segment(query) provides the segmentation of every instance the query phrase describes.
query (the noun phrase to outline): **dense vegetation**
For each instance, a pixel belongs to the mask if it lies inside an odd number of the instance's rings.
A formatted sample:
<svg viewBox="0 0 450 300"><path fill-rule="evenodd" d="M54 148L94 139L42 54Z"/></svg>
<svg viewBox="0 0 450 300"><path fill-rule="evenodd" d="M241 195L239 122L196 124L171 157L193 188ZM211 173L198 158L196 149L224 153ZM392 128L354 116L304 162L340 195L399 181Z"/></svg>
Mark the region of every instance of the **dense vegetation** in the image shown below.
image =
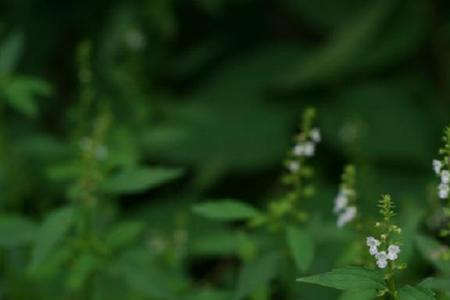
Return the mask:
<svg viewBox="0 0 450 300"><path fill-rule="evenodd" d="M25 300L95 299L102 300L148 300L391 299L450 299L450 129L445 129L450 120L450 4L443 0L316 0L193 0L93 1L20 0L0 2L0 299Z"/></svg>

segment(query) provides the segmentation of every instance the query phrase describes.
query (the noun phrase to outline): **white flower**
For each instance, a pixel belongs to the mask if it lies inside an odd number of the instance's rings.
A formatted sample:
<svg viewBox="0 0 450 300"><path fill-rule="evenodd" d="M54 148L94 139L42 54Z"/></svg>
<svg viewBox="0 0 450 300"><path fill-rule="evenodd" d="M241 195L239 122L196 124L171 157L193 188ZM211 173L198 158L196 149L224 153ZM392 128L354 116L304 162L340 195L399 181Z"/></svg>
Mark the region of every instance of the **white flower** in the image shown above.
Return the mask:
<svg viewBox="0 0 450 300"><path fill-rule="evenodd" d="M448 198L449 192L450 192L450 188L448 184L442 183L438 186L439 192L439 196L441 199L445 199Z"/></svg>
<svg viewBox="0 0 450 300"><path fill-rule="evenodd" d="M388 258L387 253L384 251L380 251L379 254L378 252L376 256L375 256L377 260L387 260Z"/></svg>
<svg viewBox="0 0 450 300"><path fill-rule="evenodd" d="M344 195L349 196L354 195L355 191L354 193L354 190L344 187L341 190L341 191Z"/></svg>
<svg viewBox="0 0 450 300"><path fill-rule="evenodd" d="M377 259L376 263L378 267L382 269L386 267L387 266L387 262L388 256L385 251L381 251L376 254L375 257Z"/></svg>
<svg viewBox="0 0 450 300"><path fill-rule="evenodd" d="M294 155L299 156L303 156L305 152L305 147L302 145L298 144L297 146L296 144L293 150Z"/></svg>
<svg viewBox="0 0 450 300"><path fill-rule="evenodd" d="M300 163L297 161L290 161L287 166L290 172L291 171L292 173L296 173L300 168Z"/></svg>
<svg viewBox="0 0 450 300"><path fill-rule="evenodd" d="M377 247L381 244L380 241L371 236L370 236L366 238L366 242L367 246L372 247Z"/></svg>
<svg viewBox="0 0 450 300"><path fill-rule="evenodd" d="M388 264L387 260L382 260L380 259L376 261L377 266L381 269L382 269L386 268Z"/></svg>
<svg viewBox="0 0 450 300"><path fill-rule="evenodd" d="M444 183L448 184L450 181L450 172L447 170L445 170L441 172L441 182Z"/></svg>
<svg viewBox="0 0 450 300"><path fill-rule="evenodd" d="M314 143L310 142L307 142L303 145L304 149L304 155L308 157L313 156L315 153L315 147Z"/></svg>
<svg viewBox="0 0 450 300"><path fill-rule="evenodd" d="M390 245L388 248L388 253L387 255L389 260L393 260L392 261L397 259L400 252L400 247L397 245Z"/></svg>
<svg viewBox="0 0 450 300"><path fill-rule="evenodd" d="M449 194L449 192L447 191L441 191L440 189L439 193L439 197L440 199L444 199L448 198Z"/></svg>
<svg viewBox="0 0 450 300"><path fill-rule="evenodd" d="M340 191L335 199L335 203L334 212L336 213L340 211L346 207L348 203L348 199L346 195L341 190L341 193Z"/></svg>
<svg viewBox="0 0 450 300"><path fill-rule="evenodd" d="M442 162L438 160L434 159L432 163L434 172L437 174L435 175L439 175L442 167Z"/></svg>
<svg viewBox="0 0 450 300"><path fill-rule="evenodd" d="M321 141L321 134L319 129L317 128L313 128L312 130L311 128L310 135L312 140L317 143Z"/></svg>
<svg viewBox="0 0 450 300"><path fill-rule="evenodd" d="M353 206L345 208L345 210L339 215L338 219L337 224L338 227L342 227L353 220L356 216L357 212L357 208Z"/></svg>
<svg viewBox="0 0 450 300"><path fill-rule="evenodd" d="M369 247L369 253L373 256L377 255L378 253L378 248L376 246L373 246Z"/></svg>

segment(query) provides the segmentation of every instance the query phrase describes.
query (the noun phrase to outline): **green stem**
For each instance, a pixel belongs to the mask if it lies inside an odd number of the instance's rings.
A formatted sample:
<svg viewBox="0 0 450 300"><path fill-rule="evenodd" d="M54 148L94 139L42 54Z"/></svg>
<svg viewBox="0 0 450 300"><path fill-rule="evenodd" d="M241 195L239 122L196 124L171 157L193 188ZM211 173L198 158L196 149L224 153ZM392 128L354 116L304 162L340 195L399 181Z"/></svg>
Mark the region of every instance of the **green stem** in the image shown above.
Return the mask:
<svg viewBox="0 0 450 300"><path fill-rule="evenodd" d="M388 286L390 295L393 300L399 300L399 299L396 287L395 280L393 273L392 265L393 264L389 263L389 273L387 281Z"/></svg>

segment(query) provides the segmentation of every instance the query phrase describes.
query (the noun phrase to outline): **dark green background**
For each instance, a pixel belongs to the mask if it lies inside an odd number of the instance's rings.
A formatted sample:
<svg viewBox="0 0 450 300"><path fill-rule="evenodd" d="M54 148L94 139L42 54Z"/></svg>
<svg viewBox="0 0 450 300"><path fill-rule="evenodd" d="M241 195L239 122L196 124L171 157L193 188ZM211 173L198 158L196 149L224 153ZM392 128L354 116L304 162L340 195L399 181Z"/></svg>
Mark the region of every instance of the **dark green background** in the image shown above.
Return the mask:
<svg viewBox="0 0 450 300"><path fill-rule="evenodd" d="M143 220L149 226L148 235L167 236L181 223L189 232L189 241L209 239L230 228L203 223L190 214L189 204L211 198L239 198L263 209L267 201L279 194L283 158L290 146L301 112L308 106L316 106L323 139L313 164L317 169L319 193L308 205L321 218L334 223L332 204L343 165L350 162L357 165L361 209L369 215L375 212L377 200L382 193L391 193L407 218L410 205L426 211L431 209L433 182L431 160L436 156L443 128L450 118L450 3L443 0L387 0L373 1L351 0L282 0L274 1L238 0L47 1L3 0L0 4L0 47L10 38L19 40L10 53L0 53L11 66L6 74L0 74L0 211L4 214L21 214L38 221L50 210L66 202L67 186L64 166L70 151L80 95L78 76L77 50L82 43L90 43L95 107L108 106L112 112L112 131L108 146L115 159L115 168L133 165L163 165L183 168L185 174L176 181L153 190L119 197L111 209L122 217ZM224 238L219 246L182 254L181 273L194 287L209 286L226 290L234 285L238 265L231 244ZM274 299L331 299L330 290L298 284L292 298L275 287ZM37 290L36 299L52 299L52 288L38 289L39 283L18 275L0 282L3 291L28 286ZM40 87L20 86L9 101L10 78L27 76L44 81ZM325 249L318 252L314 271L324 271L333 265L334 257ZM417 279L433 273L431 269L419 265L409 277ZM28 293L4 294L7 299L33 299ZM121 299L154 299L125 294ZM96 113L88 112L83 118L93 121ZM21 257L16 270L22 270Z"/></svg>

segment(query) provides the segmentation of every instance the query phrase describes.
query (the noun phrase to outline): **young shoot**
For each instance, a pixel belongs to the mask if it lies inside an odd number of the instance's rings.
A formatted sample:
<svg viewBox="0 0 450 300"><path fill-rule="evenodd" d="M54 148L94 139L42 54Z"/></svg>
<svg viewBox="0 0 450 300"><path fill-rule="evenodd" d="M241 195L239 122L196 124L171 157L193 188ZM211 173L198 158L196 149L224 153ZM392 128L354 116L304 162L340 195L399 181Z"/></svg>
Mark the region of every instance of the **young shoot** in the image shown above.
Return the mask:
<svg viewBox="0 0 450 300"><path fill-rule="evenodd" d="M339 191L335 199L333 212L337 215L337 226L341 228L353 221L354 221L357 216L357 209L356 204L357 194L355 188L355 169L353 165L347 165L344 169L342 176L342 181L340 186Z"/></svg>
<svg viewBox="0 0 450 300"><path fill-rule="evenodd" d="M444 213L445 217L449 220L446 228L440 231L443 236L450 236L450 197L449 199L450 191L450 127L448 127L444 130L444 134L442 139L444 144L439 150L440 159L434 159L432 163L433 169L435 173L439 178L440 182L437 188L437 193L438 197L444 201Z"/></svg>
<svg viewBox="0 0 450 300"><path fill-rule="evenodd" d="M281 218L288 214L293 214L296 221L304 221L307 215L302 211L298 209L298 204L301 198L310 198L314 193L313 187L309 182L313 176L314 172L313 168L309 164L309 159L315 155L317 146L321 139L321 131L316 127L314 127L314 122L316 115L316 111L312 108L307 108L304 113L301 121L299 125L299 132L294 138L294 144L288 153L284 163L287 170L282 179L283 183L288 187L288 193L280 200L269 203L269 213L273 219L277 219Z"/></svg>
<svg viewBox="0 0 450 300"><path fill-rule="evenodd" d="M378 230L380 234L376 237L372 236L367 237L366 242L370 255L372 255L375 261L377 268L385 270L385 278L388 287L387 292L391 295L393 299L398 299L394 276L396 270L404 269L405 266L397 263L397 260L401 251L400 246L395 237L401 233L401 229L397 225L393 224L392 219L395 215L394 210L395 206L390 195L383 195L379 202L380 213L382 217L381 221L376 222L375 226Z"/></svg>

